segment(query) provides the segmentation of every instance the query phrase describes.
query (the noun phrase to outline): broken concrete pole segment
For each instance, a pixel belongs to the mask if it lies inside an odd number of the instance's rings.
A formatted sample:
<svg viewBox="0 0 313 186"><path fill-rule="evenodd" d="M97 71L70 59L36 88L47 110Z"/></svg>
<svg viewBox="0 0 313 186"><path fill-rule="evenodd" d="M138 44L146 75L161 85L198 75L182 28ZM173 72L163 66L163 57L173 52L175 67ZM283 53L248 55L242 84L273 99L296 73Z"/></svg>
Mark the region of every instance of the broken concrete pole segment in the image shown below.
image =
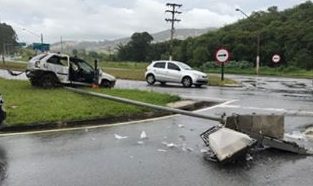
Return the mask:
<svg viewBox="0 0 313 186"><path fill-rule="evenodd" d="M266 136L277 139L283 139L284 135L284 116L282 115L234 115L226 118L226 127L231 129L245 133L254 138L258 138L260 136Z"/></svg>
<svg viewBox="0 0 313 186"><path fill-rule="evenodd" d="M264 147L268 147L286 151L301 154L309 154L308 150L303 147L299 146L297 143L284 140L284 115L259 115L253 114L255 115L234 115L227 118L225 127L244 133L257 140L260 145L261 143Z"/></svg>
<svg viewBox="0 0 313 186"><path fill-rule="evenodd" d="M216 126L209 129L200 135L201 137L205 143L210 149L214 154L219 162L226 162L234 160L239 157L245 155L246 155L247 150L257 141L245 134L223 127Z"/></svg>

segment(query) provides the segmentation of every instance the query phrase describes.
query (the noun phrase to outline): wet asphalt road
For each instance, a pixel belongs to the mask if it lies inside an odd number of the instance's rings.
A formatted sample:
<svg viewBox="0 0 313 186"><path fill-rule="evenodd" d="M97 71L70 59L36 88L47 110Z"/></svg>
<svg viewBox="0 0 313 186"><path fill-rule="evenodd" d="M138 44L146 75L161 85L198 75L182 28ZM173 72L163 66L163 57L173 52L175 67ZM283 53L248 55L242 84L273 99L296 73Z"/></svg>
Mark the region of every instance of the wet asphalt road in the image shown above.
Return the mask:
<svg viewBox="0 0 313 186"><path fill-rule="evenodd" d="M216 122L184 116L176 115L160 119L125 125L92 129L81 129L73 131L0 137L0 171L1 185L129 185L133 186L138 185L311 185L313 172L313 156L301 156L273 150L267 150L260 153L252 154L254 160L234 165L223 166L204 160L203 155L200 151L205 148L199 136L206 129L216 124ZM200 113L218 116L224 112L228 115L232 113L282 113L286 115L285 122L286 133L290 136L303 132L306 126L313 125L313 97L311 80L299 79L276 79L259 77L255 83L255 78L240 76L231 77L243 81L244 87L233 88L206 87L201 89L193 88L187 89L175 85L147 87L146 82L119 80L116 87L125 88L136 88L176 94L189 98L208 100L228 101L215 107L200 111ZM305 144L309 148L313 148L313 141L309 139L301 139L300 142ZM146 132L148 139L139 139L142 131ZM128 137L124 139L115 139L114 134Z"/></svg>

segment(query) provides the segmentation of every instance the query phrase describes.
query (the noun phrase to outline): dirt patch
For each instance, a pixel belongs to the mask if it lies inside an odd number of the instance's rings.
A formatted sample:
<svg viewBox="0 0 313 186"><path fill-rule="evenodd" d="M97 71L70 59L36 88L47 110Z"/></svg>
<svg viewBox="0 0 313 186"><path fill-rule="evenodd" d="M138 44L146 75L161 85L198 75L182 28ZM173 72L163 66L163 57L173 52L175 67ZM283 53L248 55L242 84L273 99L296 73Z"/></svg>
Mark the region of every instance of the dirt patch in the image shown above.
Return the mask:
<svg viewBox="0 0 313 186"><path fill-rule="evenodd" d="M81 127L86 126L94 126L106 124L110 124L122 122L137 121L145 119L153 118L170 115L174 113L155 111L150 111L148 112L140 113L136 114L132 114L120 116L103 118L98 118L82 120L68 121L45 122L37 123L30 123L29 125L25 126L4 126L0 129L0 133L22 132L29 131L45 130L61 128ZM186 105L182 108L179 108L179 109L191 111L201 109L207 107L213 106L220 103L221 102L196 101L198 102L193 102L187 106Z"/></svg>

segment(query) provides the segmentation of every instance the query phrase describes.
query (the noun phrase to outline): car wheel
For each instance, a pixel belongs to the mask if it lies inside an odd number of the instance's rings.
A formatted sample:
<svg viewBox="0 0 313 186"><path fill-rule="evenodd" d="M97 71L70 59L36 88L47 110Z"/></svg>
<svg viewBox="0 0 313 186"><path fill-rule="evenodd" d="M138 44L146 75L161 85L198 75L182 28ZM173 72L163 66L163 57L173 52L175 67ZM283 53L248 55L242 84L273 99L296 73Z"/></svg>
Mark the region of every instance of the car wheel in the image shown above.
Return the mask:
<svg viewBox="0 0 313 186"><path fill-rule="evenodd" d="M146 80L149 85L153 85L155 83L155 79L154 75L150 74L146 77Z"/></svg>
<svg viewBox="0 0 313 186"><path fill-rule="evenodd" d="M186 87L191 87L192 83L192 79L189 77L184 77L182 81L183 86Z"/></svg>
<svg viewBox="0 0 313 186"><path fill-rule="evenodd" d="M36 87L40 86L40 81L39 83L38 79L31 78L30 81L31 85Z"/></svg>
<svg viewBox="0 0 313 186"><path fill-rule="evenodd" d="M111 82L107 80L102 80L101 85L101 87L107 88L111 88Z"/></svg>
<svg viewBox="0 0 313 186"><path fill-rule="evenodd" d="M51 88L56 87L57 83L57 79L56 79L55 75L51 74L46 74L42 76L41 86L44 88Z"/></svg>

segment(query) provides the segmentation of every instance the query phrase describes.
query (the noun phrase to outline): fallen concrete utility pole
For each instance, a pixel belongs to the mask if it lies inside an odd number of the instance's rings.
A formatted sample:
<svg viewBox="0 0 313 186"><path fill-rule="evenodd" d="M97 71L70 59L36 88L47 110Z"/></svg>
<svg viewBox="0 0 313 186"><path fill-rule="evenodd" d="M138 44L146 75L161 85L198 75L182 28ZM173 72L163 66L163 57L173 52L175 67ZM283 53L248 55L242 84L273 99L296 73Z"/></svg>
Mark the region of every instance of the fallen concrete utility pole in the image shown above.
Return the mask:
<svg viewBox="0 0 313 186"><path fill-rule="evenodd" d="M301 147L295 143L286 141L283 140L284 132L284 117L281 115L259 115L255 114L249 115L234 115L226 118L222 117L215 117L199 114L193 112L156 105L108 95L69 87L63 87L66 89L77 93L94 96L114 101L158 110L200 118L217 121L225 126L216 126L211 128L200 135L205 143L214 153L214 157L220 162L227 162L245 154L253 145L256 141L265 146L300 154L309 154L305 148Z"/></svg>
<svg viewBox="0 0 313 186"><path fill-rule="evenodd" d="M133 105L140 106L153 109L164 111L172 113L180 114L194 117L211 120L220 122L220 123L224 124L225 122L224 118L222 117L214 117L200 114L183 110L173 108L146 103L141 102L123 98L112 96L100 93L98 93L90 91L68 87L64 87L65 89L78 93L83 94L90 95L111 100L123 103L131 104Z"/></svg>

